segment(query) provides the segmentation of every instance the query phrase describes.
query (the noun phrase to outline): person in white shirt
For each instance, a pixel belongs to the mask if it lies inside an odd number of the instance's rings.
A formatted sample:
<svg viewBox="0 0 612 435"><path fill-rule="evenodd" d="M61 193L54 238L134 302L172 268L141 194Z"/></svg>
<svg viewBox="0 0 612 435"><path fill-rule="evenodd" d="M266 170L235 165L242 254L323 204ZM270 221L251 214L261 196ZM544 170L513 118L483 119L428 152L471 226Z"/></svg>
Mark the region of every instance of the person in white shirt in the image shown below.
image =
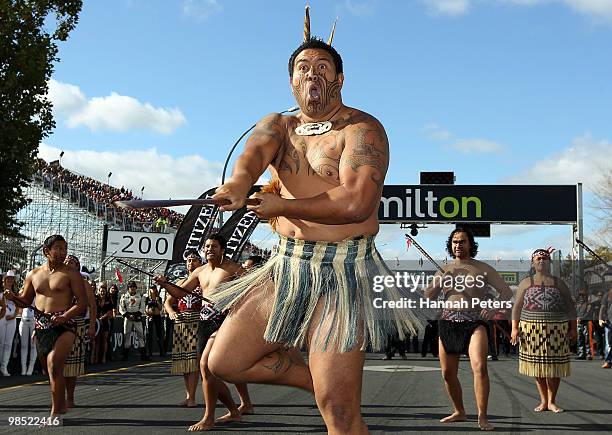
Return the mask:
<svg viewBox="0 0 612 435"><path fill-rule="evenodd" d="M16 307L13 301L6 299L4 300L6 308L5 315L0 320L0 374L3 376L10 376L10 375L7 369L10 358L16 327ZM3 286L4 290L9 290L15 293L15 274L13 270L9 270L3 277Z"/></svg>
<svg viewBox="0 0 612 435"><path fill-rule="evenodd" d="M142 361L150 360L146 354L144 334L142 321L145 311L146 302L143 296L136 293L137 289L137 283L131 280L128 284L128 293L123 294L119 303L119 312L124 318L124 361L128 359L129 351L131 345L130 336L132 330L137 338L141 354Z"/></svg>
<svg viewBox="0 0 612 435"><path fill-rule="evenodd" d="M19 326L19 333L21 345L21 349L20 353L21 357L21 375L31 376L33 371L37 356L37 351L33 337L35 323L34 310L30 307L28 308L20 308L17 310L21 312L21 320ZM34 301L31 305L34 306Z"/></svg>

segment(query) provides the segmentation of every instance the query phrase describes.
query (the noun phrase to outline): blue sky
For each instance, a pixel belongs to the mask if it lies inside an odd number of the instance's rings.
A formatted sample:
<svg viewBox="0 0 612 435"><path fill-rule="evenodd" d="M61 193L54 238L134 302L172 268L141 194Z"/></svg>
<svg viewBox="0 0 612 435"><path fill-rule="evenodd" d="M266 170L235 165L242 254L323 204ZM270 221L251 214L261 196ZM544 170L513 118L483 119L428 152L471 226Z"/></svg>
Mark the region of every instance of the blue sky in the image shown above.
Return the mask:
<svg viewBox="0 0 612 435"><path fill-rule="evenodd" d="M609 168L612 145L612 56L612 0L480 0L348 1L311 1L312 33L327 38L334 18L339 17L334 45L343 56L345 67L344 103L374 114L385 125L392 149L387 184L418 184L419 171L454 170L458 184L502 184L506 183L585 184L587 207L591 204L589 189L596 185L599 174ZM173 1L116 0L103 2L85 1L79 24L67 42L62 44L49 95L55 104L57 128L41 147L41 156L52 160L64 149L64 166L105 181L107 172L112 171L111 184L128 186L136 191L145 185L145 198L195 196L218 182L225 155L240 133L265 114L295 105L288 86L287 58L301 40L304 1L177 0ZM481 242L484 257L518 258L538 246L556 246L568 252L571 235L569 227L495 227L492 238ZM419 258L415 250L406 251L400 228L386 226L379 237L386 258ZM442 255L442 241L449 226L424 229L418 239L434 253ZM587 236L597 225L595 210L587 208ZM269 231L264 227L254 235L256 241L267 237Z"/></svg>

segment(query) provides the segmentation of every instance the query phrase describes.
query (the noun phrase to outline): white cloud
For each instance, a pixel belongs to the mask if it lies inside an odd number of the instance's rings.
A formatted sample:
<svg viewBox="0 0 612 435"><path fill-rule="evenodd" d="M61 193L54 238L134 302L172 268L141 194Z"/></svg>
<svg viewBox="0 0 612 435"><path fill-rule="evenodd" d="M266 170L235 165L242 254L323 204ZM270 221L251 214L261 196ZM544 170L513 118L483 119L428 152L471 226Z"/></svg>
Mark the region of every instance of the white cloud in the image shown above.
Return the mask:
<svg viewBox="0 0 612 435"><path fill-rule="evenodd" d="M612 170L610 159L612 152L612 142L605 140L594 140L589 133L575 139L572 145L554 156L538 161L533 162L527 169L516 176L509 178L508 182L519 184L575 184L581 182L588 188L596 184L603 172Z"/></svg>
<svg viewBox="0 0 612 435"><path fill-rule="evenodd" d="M478 153L482 154L489 153L499 153L505 151L505 146L490 140L477 138L471 139L466 139L458 138L448 145L449 148L460 151L466 154ZM441 126L434 122L430 122L423 127L423 130L430 139L444 142L454 138L453 134Z"/></svg>
<svg viewBox="0 0 612 435"><path fill-rule="evenodd" d="M421 0L425 3L429 10L437 14L441 14L455 16L464 15L469 11L471 4L471 0Z"/></svg>
<svg viewBox="0 0 612 435"><path fill-rule="evenodd" d="M612 23L612 1L608 0L494 0L500 4L509 4L526 7L531 7L546 4L560 4L565 5L576 12L588 16L596 21L606 21ZM478 4L484 4L485 0L421 0L434 13L453 16L458 16L467 14L472 7ZM492 2L488 0L485 3L489 4Z"/></svg>
<svg viewBox="0 0 612 435"><path fill-rule="evenodd" d="M377 0L364 0L360 1L350 0L345 0L345 6L348 11L352 14L358 16L364 16L373 15L375 11Z"/></svg>
<svg viewBox="0 0 612 435"><path fill-rule="evenodd" d="M172 198L176 199L197 197L202 193L214 186L219 185L222 168L222 164L218 162L210 162L197 155L190 155L175 157L161 153L155 148L144 150L128 150L116 152L103 152L87 150L67 151L62 159L62 165L70 170L106 183L108 173L113 172L110 181L113 186L119 187L123 186L132 190L135 195L140 196L141 187L145 185L144 198ZM39 147L39 157L49 161L56 160L61 150L43 143Z"/></svg>
<svg viewBox="0 0 612 435"><path fill-rule="evenodd" d="M495 142L484 139L461 139L449 145L449 147L453 149L458 150L466 154L477 153L498 153L504 150L503 146Z"/></svg>
<svg viewBox="0 0 612 435"><path fill-rule="evenodd" d="M222 11L222 7L217 0L184 0L182 6L182 10L184 15L198 20L203 21L207 19L211 16Z"/></svg>
<svg viewBox="0 0 612 435"><path fill-rule="evenodd" d="M133 129L140 129L149 130L163 134L169 134L186 123L186 119L180 110L176 108L157 108L148 103L143 103L132 97L120 95L114 92L105 97L95 97L88 100L78 86L61 82L51 79L49 83L49 98L54 106L54 112L58 119L64 119L69 128L73 128L83 125L93 130L106 130L123 132Z"/></svg>
<svg viewBox="0 0 612 435"><path fill-rule="evenodd" d="M444 141L450 139L452 136L452 134L437 124L432 122L427 124L423 129L428 135L430 139Z"/></svg>

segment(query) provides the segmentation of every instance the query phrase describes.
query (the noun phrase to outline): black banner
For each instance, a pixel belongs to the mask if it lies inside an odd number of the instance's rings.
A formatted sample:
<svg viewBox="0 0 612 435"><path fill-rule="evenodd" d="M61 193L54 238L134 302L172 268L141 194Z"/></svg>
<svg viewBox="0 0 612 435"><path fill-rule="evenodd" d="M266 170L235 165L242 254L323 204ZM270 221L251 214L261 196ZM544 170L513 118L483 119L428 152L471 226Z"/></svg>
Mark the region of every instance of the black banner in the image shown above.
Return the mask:
<svg viewBox="0 0 612 435"><path fill-rule="evenodd" d="M453 223L462 222L485 223L571 223L577 221L577 186L573 185L384 185L378 216L381 223L408 222Z"/></svg>
<svg viewBox="0 0 612 435"><path fill-rule="evenodd" d="M218 207L214 205L194 205L189 210L185 216L175 236L173 247L173 259L167 263L165 275L169 277L174 281L187 276L184 255L185 251L192 248L199 251L205 239L205 237L211 230L218 213ZM210 198L215 193L216 186L203 193L199 198L201 199Z"/></svg>
<svg viewBox="0 0 612 435"><path fill-rule="evenodd" d="M254 212L248 211L245 207L234 212L230 218L223 226L219 232L226 240L227 244L225 252L225 256L232 261L238 261L241 253L247 241L255 228L259 224L259 219Z"/></svg>

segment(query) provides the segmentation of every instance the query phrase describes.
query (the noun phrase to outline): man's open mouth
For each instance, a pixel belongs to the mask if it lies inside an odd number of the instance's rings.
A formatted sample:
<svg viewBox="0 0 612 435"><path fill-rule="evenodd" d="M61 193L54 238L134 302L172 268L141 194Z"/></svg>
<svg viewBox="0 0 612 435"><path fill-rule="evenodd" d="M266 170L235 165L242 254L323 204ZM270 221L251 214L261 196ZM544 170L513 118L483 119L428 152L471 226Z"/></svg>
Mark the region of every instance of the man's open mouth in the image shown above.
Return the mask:
<svg viewBox="0 0 612 435"><path fill-rule="evenodd" d="M320 96L320 91L318 87L319 86L314 85L310 87L308 93L309 93L309 97L314 100L319 100Z"/></svg>

